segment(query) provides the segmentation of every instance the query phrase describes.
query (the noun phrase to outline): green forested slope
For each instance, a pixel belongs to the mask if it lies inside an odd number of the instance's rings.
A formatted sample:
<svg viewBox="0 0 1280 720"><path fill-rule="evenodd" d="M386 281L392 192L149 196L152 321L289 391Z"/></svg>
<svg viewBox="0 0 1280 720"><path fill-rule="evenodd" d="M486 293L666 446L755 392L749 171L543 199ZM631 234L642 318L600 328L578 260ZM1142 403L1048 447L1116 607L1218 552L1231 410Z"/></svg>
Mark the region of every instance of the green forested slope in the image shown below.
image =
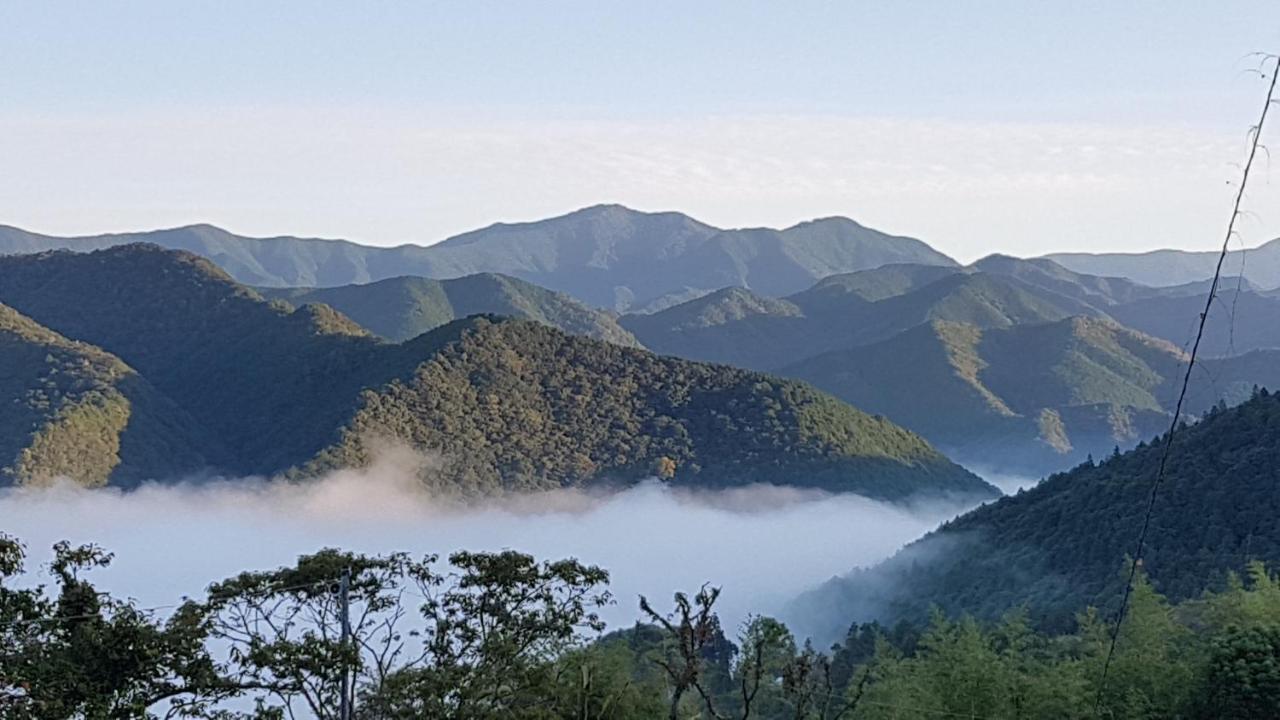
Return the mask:
<svg viewBox="0 0 1280 720"><path fill-rule="evenodd" d="M198 421L221 453L208 459L219 467L236 473L304 472L368 461L374 435L443 454L444 467L431 477L439 486L471 492L623 481L656 474L695 484L736 484L765 481L856 491L892 499L915 494L992 494L992 488L944 458L914 434L864 414L806 386L753 373L668 358L591 339L572 337L539 323L477 319L459 320L399 345L378 341L326 305L308 305L298 310L266 302L199 257L148 246L125 246L88 254L66 252L0 258L0 299L61 333L96 344L121 357Z"/></svg>
<svg viewBox="0 0 1280 720"><path fill-rule="evenodd" d="M350 321L325 306L309 306L297 311L267 303L203 258L135 244L87 254L65 252L0 258L0 300L64 335L97 345L121 358L193 416L229 452L209 459L222 469L238 473L268 473L306 460L330 441L330 435L351 412L351 399L366 385L364 377L396 372L380 362L379 343Z"/></svg>
<svg viewBox="0 0 1280 720"><path fill-rule="evenodd" d="M333 307L373 333L395 342L406 340L457 319L478 314L491 314L533 320L577 334L630 346L639 345L633 335L619 326L613 316L585 305L564 294L551 291L521 280L497 274L484 273L448 280L436 280L418 277L398 277L366 284L324 288L263 288L258 291L266 297L282 299L294 305L321 303Z"/></svg>
<svg viewBox="0 0 1280 720"><path fill-rule="evenodd" d="M602 477L625 481L654 475L704 487L765 482L816 487L895 499L914 494L924 485L933 493L984 494L990 490L910 433L882 419L873 418L801 384L746 371L685 361L571 336L537 324L513 321L494 323L478 318L438 330L460 335L416 369L410 377L376 393L367 393L340 444L321 455L320 466L360 463L369 458L364 438L399 437L444 453L443 476L471 491L580 485ZM415 342L438 344L432 333Z"/></svg>
<svg viewBox="0 0 1280 720"><path fill-rule="evenodd" d="M0 484L44 484L62 476L85 485L126 484L149 478L171 477L201 469L205 462L200 449L207 442L193 420L119 359L89 344L72 341L39 325L6 306L0 307Z"/></svg>
<svg viewBox="0 0 1280 720"><path fill-rule="evenodd" d="M767 298L741 288L729 288L650 315L625 315L621 321L646 347L692 359L722 362L755 369L775 370L823 353L877 342L933 321L968 323L984 329L1053 321L1076 315L1106 315L1080 300L1006 276L925 266L893 265L865 272L830 277L806 291L780 299Z"/></svg>
<svg viewBox="0 0 1280 720"><path fill-rule="evenodd" d="M780 369L783 375L804 379L854 405L878 413L920 433L959 459L1007 471L1037 473L1039 468L1067 465L1107 453L1115 446L1127 447L1165 427L1185 365L1185 355L1171 344L1100 318L1072 318L1057 322L987 330L968 324L936 322L918 327L880 343L829 353ZM1251 356L1203 361L1186 408L1194 417L1224 398L1235 402L1246 397L1252 385L1280 381L1280 352L1262 350Z"/></svg>
<svg viewBox="0 0 1280 720"><path fill-rule="evenodd" d="M1084 464L1069 472L1053 476L1036 487L974 510L947 524L876 567L833 580L797 602L793 615L815 619L814 629L826 634L840 631L854 620L922 619L933 604L952 614L968 613L989 620L1023 604L1037 622L1068 628L1075 613L1088 605L1111 607L1118 601L1123 560L1133 549L1163 445L1154 441L1096 464ZM1280 464L1280 396L1262 393L1237 408L1216 412L1176 435L1165 481L1159 490L1143 565L1158 590L1175 600L1193 597L1206 588L1222 586L1228 570L1242 570L1247 560L1280 561L1280 493L1275 492Z"/></svg>

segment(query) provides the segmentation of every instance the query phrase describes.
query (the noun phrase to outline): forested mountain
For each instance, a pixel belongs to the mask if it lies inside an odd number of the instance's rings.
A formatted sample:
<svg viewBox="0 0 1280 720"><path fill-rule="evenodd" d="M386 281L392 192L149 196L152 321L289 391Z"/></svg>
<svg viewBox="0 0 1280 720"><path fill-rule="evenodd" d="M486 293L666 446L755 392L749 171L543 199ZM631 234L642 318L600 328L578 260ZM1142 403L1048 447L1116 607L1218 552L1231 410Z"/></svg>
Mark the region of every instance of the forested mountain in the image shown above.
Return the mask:
<svg viewBox="0 0 1280 720"><path fill-rule="evenodd" d="M4 305L0 305L0 442L0 483L43 484L62 476L72 476L89 485L126 484L148 476L176 476L201 469L205 462L200 450L202 442L194 420L118 358L88 344L70 340L39 325Z"/></svg>
<svg viewBox="0 0 1280 720"><path fill-rule="evenodd" d="M1121 276L1142 284L1157 286L1177 285L1207 280L1212 277L1218 256L1218 251L1201 251L1160 250L1144 253L1054 253L1044 257L1074 271L1096 275ZM1263 288L1280 288L1280 238L1245 251L1233 250L1224 264L1224 271L1231 275L1241 274L1252 283Z"/></svg>
<svg viewBox="0 0 1280 720"><path fill-rule="evenodd" d="M1171 344L1099 318L1076 317L1056 322L985 330L972 324L934 321L875 344L824 354L778 370L785 376L803 379L867 411L880 413L922 434L954 457L1004 471L1039 474L1043 468L1062 467L1111 450L1114 446L1127 447L1165 427L1185 368L1185 354ZM1222 398L1239 401L1253 385L1280 382L1280 351L1258 351L1256 358L1203 359L1185 410L1194 415L1205 411Z"/></svg>
<svg viewBox="0 0 1280 720"><path fill-rule="evenodd" d="M1132 552L1163 447L1160 439L1132 450L1049 478L1037 486L960 516L878 566L835 579L797 601L791 614L798 619L815 618L811 628L824 638L841 634L851 621L923 619L933 604L953 615L964 613L991 620L1016 607L1025 606L1036 623L1068 629L1075 613L1090 605L1113 609L1123 585L1122 560ZM1221 587L1229 570L1241 571L1248 560L1257 559L1273 564L1280 560L1280 498L1275 488L1280 463L1280 396L1263 392L1234 409L1216 411L1176 435L1166 477L1158 494L1143 564L1156 589L1175 600L1194 597L1209 587Z"/></svg>
<svg viewBox="0 0 1280 720"><path fill-rule="evenodd" d="M828 277L811 288L781 299L766 298L737 287L728 289L649 315L625 315L620 322L646 346L658 352L773 371L828 351L873 343L932 321L962 322L985 328L1054 321L1081 314L1104 315L1101 311L1072 297L1048 291L1014 277L974 271L909 265L895 265L858 273Z"/></svg>
<svg viewBox="0 0 1280 720"><path fill-rule="evenodd" d="M1163 287L1145 286L1123 278L1094 276L1073 272L1045 258L1022 260L1000 256L989 256L971 266L990 272L1010 275L1047 290L1069 296L1088 304L1096 313L1107 315L1127 326L1183 346L1191 341L1210 286L1210 279ZM1280 314L1280 296L1265 291L1244 277L1224 277L1219 285L1200 350L1205 356L1226 356L1263 348L1280 348L1280 324L1274 321Z"/></svg>
<svg viewBox="0 0 1280 720"><path fill-rule="evenodd" d="M593 306L620 310L667 304L670 297L682 299L728 286L750 287L766 295L782 295L803 289L827 275L903 262L954 265L954 261L918 240L884 234L843 218L825 218L783 229L721 230L675 212L643 213L617 205L599 205L539 222L497 224L448 239L432 246L368 247L349 242L288 237L246 238L206 225L137 233L70 238L51 237L0 225L0 255L64 248L83 251L136 242L149 242L171 249L188 250L214 261L237 280L250 285L278 287L330 287L410 275L443 279L482 273L501 273L566 293Z"/></svg>
<svg viewBox="0 0 1280 720"><path fill-rule="evenodd" d="M1049 260L989 256L966 268L901 264L828 277L807 290L782 298L768 298L732 287L653 314L623 316L621 323L655 352L770 371L808 381L859 407L882 414L927 437L950 455L993 471L1037 475L1071 466L1089 456L1129 446L1159 430L1174 399L1172 382L1182 374L1185 358L1181 349L1191 338L1205 299L1197 286L1153 288L1120 278L1076 274ZM1191 413L1200 413L1221 399L1238 402L1254 384L1276 384L1280 370L1280 298L1224 286L1211 310ZM1250 360L1237 354L1257 350Z"/></svg>
<svg viewBox="0 0 1280 720"><path fill-rule="evenodd" d="M562 293L553 292L524 281L502 275L483 273L449 280L436 280L418 277L400 277L368 283L328 288L262 288L258 291L266 297L284 300L296 306L320 303L333 307L376 335L395 342L406 340L454 320L477 314L490 314L531 320L555 327L571 334L582 335L629 346L639 346L633 335L620 327L612 315L590 307Z"/></svg>
<svg viewBox="0 0 1280 720"><path fill-rule="evenodd" d="M218 469L238 473L307 473L369 461L371 438L399 440L444 456L426 478L440 490L478 493L629 481L655 475L686 484L715 485L768 481L861 492L873 497L897 499L919 494L992 495L995 489L947 460L918 437L885 420L873 418L807 386L741 370L689 362L564 333L535 323L474 318L456 321L401 344L380 342L329 306L270 304L203 258L146 245L130 245L86 254L62 252L0 258L0 300L64 336L93 343L119 357L194 418L207 438L207 460Z"/></svg>

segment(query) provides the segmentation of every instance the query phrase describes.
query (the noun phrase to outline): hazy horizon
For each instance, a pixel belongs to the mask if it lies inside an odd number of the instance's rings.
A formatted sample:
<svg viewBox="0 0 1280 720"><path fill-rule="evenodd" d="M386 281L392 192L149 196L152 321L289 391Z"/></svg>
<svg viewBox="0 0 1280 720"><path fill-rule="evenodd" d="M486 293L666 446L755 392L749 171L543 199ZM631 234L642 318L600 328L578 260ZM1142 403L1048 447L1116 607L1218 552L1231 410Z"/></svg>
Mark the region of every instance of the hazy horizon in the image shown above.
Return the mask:
<svg viewBox="0 0 1280 720"><path fill-rule="evenodd" d="M1277 46L1280 30L1254 20L1270 7L1260 0L1238 0L1208 7L1185 4L1176 13L1157 3L1028 8L1017 2L988 2L981 11L922 3L822 5L659 4L638 8L567 2L538 6L394 4L375 14L339 5L230 3L175 11L156 1L109 9L56 3L0 7L0 21L16 31L0 49L0 62L19 71L0 77L0 160L15 171L0 179L0 219L17 226L55 235L96 234L208 222L248 236L339 237L370 245L425 244L492 223L544 218L606 200L645 210L677 209L719 227L783 227L814 217L842 215L887 232L917 237L963 262L988 254L1212 249L1219 244L1234 182L1262 88L1248 53ZM1237 247L1250 247L1280 235L1279 186L1260 165Z"/></svg>

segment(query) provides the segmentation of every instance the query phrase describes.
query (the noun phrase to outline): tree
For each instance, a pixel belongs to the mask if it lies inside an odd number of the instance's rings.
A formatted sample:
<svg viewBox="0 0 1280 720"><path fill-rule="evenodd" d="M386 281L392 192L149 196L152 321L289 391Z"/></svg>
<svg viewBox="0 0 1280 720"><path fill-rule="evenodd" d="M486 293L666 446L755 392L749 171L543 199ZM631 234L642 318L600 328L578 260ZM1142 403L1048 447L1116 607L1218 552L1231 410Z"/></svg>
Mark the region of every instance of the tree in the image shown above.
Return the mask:
<svg viewBox="0 0 1280 720"><path fill-rule="evenodd" d="M15 539L0 535L0 715L9 720L59 720L70 717L124 719L153 717L162 705L166 717L207 716L220 701L237 695L242 688L227 679L206 648L210 627L199 607L187 602L165 622L155 621L132 603L113 599L82 576L88 570L109 566L112 556L94 545L72 546L64 542L54 546L54 558L49 566L57 584L57 594L49 597L44 587L17 589L8 584L24 572L25 550Z"/></svg>
<svg viewBox="0 0 1280 720"><path fill-rule="evenodd" d="M509 551L494 554L458 552L448 558L456 573L445 575L432 572L415 573L417 588L425 600L420 609L423 621L421 653L414 660L386 677L386 682L364 694L362 716L381 718L435 717L462 720L551 717L549 710L564 693L565 672L576 667L588 695L601 693L588 657L574 654L589 636L604 630L597 610L612 601L609 593L601 588L609 581L606 571L571 560L539 563L527 555Z"/></svg>
<svg viewBox="0 0 1280 720"><path fill-rule="evenodd" d="M1203 717L1228 717L1242 720L1272 718L1280 706L1280 625L1247 628L1231 628L1226 635L1213 641L1206 676L1206 692L1201 713Z"/></svg>
<svg viewBox="0 0 1280 720"><path fill-rule="evenodd" d="M644 596L640 597L640 610L653 622L666 632L661 656L654 661L665 673L670 684L670 697L668 716L670 720L679 720L682 701L691 690L696 691L712 716L716 717L711 694L706 686L706 655L724 640L718 618L714 612L714 605L720 594L720 588L704 585L691 601L684 592L674 593L675 610L669 615L658 614Z"/></svg>

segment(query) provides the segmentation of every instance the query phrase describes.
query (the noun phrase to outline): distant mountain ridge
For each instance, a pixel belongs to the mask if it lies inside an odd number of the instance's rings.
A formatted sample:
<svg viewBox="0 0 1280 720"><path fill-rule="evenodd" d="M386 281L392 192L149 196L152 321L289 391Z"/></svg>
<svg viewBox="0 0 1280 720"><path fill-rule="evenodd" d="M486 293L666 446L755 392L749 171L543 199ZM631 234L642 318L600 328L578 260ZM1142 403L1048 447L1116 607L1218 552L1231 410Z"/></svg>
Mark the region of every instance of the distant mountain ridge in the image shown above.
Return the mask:
<svg viewBox="0 0 1280 720"><path fill-rule="evenodd" d="M1044 257L1072 270L1095 275L1121 276L1140 283L1153 286L1172 286L1207 280L1212 277L1219 253L1215 251L1186 251L1166 249L1140 253L1052 253ZM1280 289L1280 237L1255 248L1231 251L1223 266L1226 274L1241 276L1263 289Z"/></svg>
<svg viewBox="0 0 1280 720"><path fill-rule="evenodd" d="M187 250L212 260L239 282L261 287L330 287L412 275L440 280L482 273L499 273L571 295L593 306L619 310L666 304L665 297L687 297L729 286L749 287L769 296L800 291L826 275L904 262L955 266L955 261L916 239L885 234L844 218L824 218L781 229L718 229L676 212L644 213L616 205L598 205L542 221L493 225L427 246L369 247L346 241L289 237L245 238L208 225L135 233L68 238L41 235L0 225L0 254L29 253L52 249L91 250L135 242L150 242L169 249Z"/></svg>
<svg viewBox="0 0 1280 720"><path fill-rule="evenodd" d="M243 474L310 476L333 468L361 466L372 460L378 443L390 439L439 456L439 465L423 470L422 479L439 492L470 495L631 482L648 476L699 487L769 482L854 492L890 501L924 497L990 498L996 489L950 461L917 436L882 418L872 417L804 384L748 371L657 356L642 350L568 334L540 323L476 316L454 321L399 344L380 340L328 305L269 302L202 257L148 245L128 245L87 253L61 251L0 257L0 300L31 320L24 336L55 338L43 343L92 343L117 376L133 371L194 421L208 465L219 471ZM21 402L33 381L22 381L0 395L0 403ZM26 339L35 378L40 382L42 346ZM73 470L66 472L82 482L102 483L104 473ZM72 453L76 445L68 439L55 455Z"/></svg>
<svg viewBox="0 0 1280 720"><path fill-rule="evenodd" d="M1172 381L1181 375L1184 352L1205 299L1198 284L1157 289L1122 278L1078 274L1049 260L990 256L964 268L900 264L824 278L806 291L771 299L742 288L728 288L652 314L623 315L620 323L653 351L759 369L805 380L857 406L879 413L925 436L955 458L998 472L1039 475L1133 443L1158 431L1171 407ZM1254 383L1274 385L1280 377L1280 299L1256 292L1242 282L1240 294L1225 288L1212 308L1190 413L1201 413L1220 398L1238 403Z"/></svg>

